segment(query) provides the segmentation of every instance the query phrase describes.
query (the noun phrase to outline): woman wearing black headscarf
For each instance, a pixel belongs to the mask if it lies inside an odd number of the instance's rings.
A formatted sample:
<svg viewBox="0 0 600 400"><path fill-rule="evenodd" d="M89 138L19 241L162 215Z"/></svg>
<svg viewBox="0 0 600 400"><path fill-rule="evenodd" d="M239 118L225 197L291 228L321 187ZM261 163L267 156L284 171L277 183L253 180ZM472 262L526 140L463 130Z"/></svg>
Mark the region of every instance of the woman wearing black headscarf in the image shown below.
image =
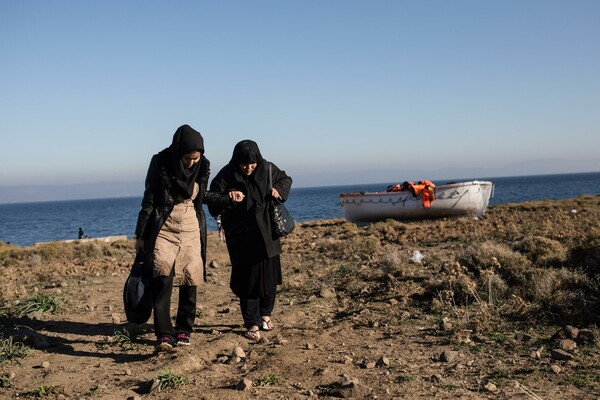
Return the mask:
<svg viewBox="0 0 600 400"><path fill-rule="evenodd" d="M210 191L216 194L227 195L232 202L228 208L209 204L209 212L215 217L220 215L232 267L230 286L235 295L239 298L247 338L255 340L260 338L259 327L265 330L273 330L273 324L270 317L275 303L276 286L282 282L280 259L282 248L280 239L273 236L269 213L269 203L273 197L284 202L288 197L292 182L291 178L274 164L262 158L257 144L250 140L243 140L235 146L231 160L216 176L210 186ZM269 184L269 163L271 165L272 189Z"/></svg>
<svg viewBox="0 0 600 400"><path fill-rule="evenodd" d="M205 272L206 252L206 228L205 217L202 207L203 202L218 201L218 197L206 193L210 169L210 163L204 155L204 143L201 134L188 125L183 125L175 132L171 145L152 157L146 178L144 194L136 226L136 250L145 254L145 262L152 270L152 288L155 332L158 342L155 351L164 351L172 349L176 345L189 345L195 317L197 288L206 278ZM174 285L179 285L179 299L175 328L172 324L170 313L171 294Z"/></svg>

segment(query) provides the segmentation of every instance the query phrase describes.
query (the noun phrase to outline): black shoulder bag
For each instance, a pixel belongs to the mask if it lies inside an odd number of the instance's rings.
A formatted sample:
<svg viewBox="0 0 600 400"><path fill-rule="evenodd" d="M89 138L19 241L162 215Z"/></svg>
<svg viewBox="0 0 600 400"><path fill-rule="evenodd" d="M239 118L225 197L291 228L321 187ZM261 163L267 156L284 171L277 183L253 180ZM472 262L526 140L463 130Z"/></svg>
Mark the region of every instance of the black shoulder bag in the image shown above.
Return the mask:
<svg viewBox="0 0 600 400"><path fill-rule="evenodd" d="M285 205L278 200L279 199L271 198L269 209L271 220L272 230L274 238L277 238L285 236L289 234L294 230L295 224L293 217ZM269 188L273 189L272 180L272 170L271 163L269 163Z"/></svg>

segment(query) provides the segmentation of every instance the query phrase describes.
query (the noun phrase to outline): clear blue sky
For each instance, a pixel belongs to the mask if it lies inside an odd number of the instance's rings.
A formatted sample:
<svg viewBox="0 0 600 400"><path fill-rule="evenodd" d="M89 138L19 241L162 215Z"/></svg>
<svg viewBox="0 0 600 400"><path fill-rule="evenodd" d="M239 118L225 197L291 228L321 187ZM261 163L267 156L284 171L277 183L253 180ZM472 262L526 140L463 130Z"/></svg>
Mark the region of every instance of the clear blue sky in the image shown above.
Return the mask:
<svg viewBox="0 0 600 400"><path fill-rule="evenodd" d="M505 0L499 1L357 1L353 0L253 1L28 1L0 0L0 185L90 183L100 181L143 181L151 155L168 146L175 129L185 122L202 132L214 175L229 160L234 144L243 139L257 140L264 156L286 170L301 185L330 184L331 173L340 173L339 184L350 183L353 175L381 183L379 171L397 171L398 181L464 173L528 174L545 162L549 172L600 171L600 1ZM404 176L416 168L433 176Z"/></svg>

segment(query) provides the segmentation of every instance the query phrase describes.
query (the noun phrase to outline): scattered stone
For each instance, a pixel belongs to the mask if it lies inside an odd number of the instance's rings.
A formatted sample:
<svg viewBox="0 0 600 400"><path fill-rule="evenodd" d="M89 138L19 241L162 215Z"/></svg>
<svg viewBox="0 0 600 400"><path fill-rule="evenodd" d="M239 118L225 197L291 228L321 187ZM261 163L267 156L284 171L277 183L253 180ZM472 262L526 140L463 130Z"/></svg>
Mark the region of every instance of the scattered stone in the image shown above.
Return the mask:
<svg viewBox="0 0 600 400"><path fill-rule="evenodd" d="M551 352L551 358L555 360L571 360L573 357L573 355L561 349L553 349Z"/></svg>
<svg viewBox="0 0 600 400"><path fill-rule="evenodd" d="M113 324L120 324L121 322L119 315L115 314L112 314L112 318Z"/></svg>
<svg viewBox="0 0 600 400"><path fill-rule="evenodd" d="M383 356L379 358L376 363L377 367L386 367L390 365L390 361L389 360L386 356Z"/></svg>
<svg viewBox="0 0 600 400"><path fill-rule="evenodd" d="M349 365L353 363L353 359L350 357L346 355L345 354L342 358L342 363L346 365Z"/></svg>
<svg viewBox="0 0 600 400"><path fill-rule="evenodd" d="M211 268L217 269L221 267L219 265L215 260L211 260L209 264L207 265Z"/></svg>
<svg viewBox="0 0 600 400"><path fill-rule="evenodd" d="M45 361L41 363L41 368L45 369L49 369L50 367L50 363L47 361Z"/></svg>
<svg viewBox="0 0 600 400"><path fill-rule="evenodd" d="M227 362L229 359L229 357L224 355L217 357L217 362L222 363L222 364Z"/></svg>
<svg viewBox="0 0 600 400"><path fill-rule="evenodd" d="M551 371L555 373L556 374L560 374L562 372L562 368L559 366L555 364L552 364L550 367Z"/></svg>
<svg viewBox="0 0 600 400"><path fill-rule="evenodd" d="M564 327L564 330L566 334L567 338L574 340L578 337L579 331L579 329L569 325L568 325Z"/></svg>
<svg viewBox="0 0 600 400"><path fill-rule="evenodd" d="M371 361L363 360L362 364L363 368L368 369L372 369L376 367L376 362Z"/></svg>
<svg viewBox="0 0 600 400"><path fill-rule="evenodd" d="M567 351L573 351L577 346L576 342L570 339L564 339L559 342L559 344L561 349Z"/></svg>
<svg viewBox="0 0 600 400"><path fill-rule="evenodd" d="M319 293L320 297L328 299L332 298L336 298L336 293L334 289L333 288L325 287L326 288L322 288Z"/></svg>
<svg viewBox="0 0 600 400"><path fill-rule="evenodd" d="M389 304L392 306L394 306L398 304L398 300L394 298L392 298L391 300L390 298Z"/></svg>
<svg viewBox="0 0 600 400"><path fill-rule="evenodd" d="M246 391L250 390L253 385L253 381L247 378L243 378L236 386L236 389L240 391Z"/></svg>
<svg viewBox="0 0 600 400"><path fill-rule="evenodd" d="M434 382L441 382L442 380L442 376L439 374L433 374L430 378L431 381Z"/></svg>
<svg viewBox="0 0 600 400"><path fill-rule="evenodd" d="M451 351L447 350L447 351L442 352L439 358L440 361L445 362L453 362L458 356L458 352L456 351Z"/></svg>
<svg viewBox="0 0 600 400"><path fill-rule="evenodd" d="M132 376L132 372L131 369L127 369L123 372L125 372L125 375L130 376Z"/></svg>
<svg viewBox="0 0 600 400"><path fill-rule="evenodd" d="M152 380L149 391L150 393L161 390L161 382L159 379L155 379L153 380Z"/></svg>
<svg viewBox="0 0 600 400"><path fill-rule="evenodd" d="M444 317L440 323L439 326L439 330L444 331L450 331L453 329L453 325L449 320L447 317Z"/></svg>
<svg viewBox="0 0 600 400"><path fill-rule="evenodd" d="M240 364L238 363L242 362L242 358L237 356L232 356L228 361L229 364Z"/></svg>
<svg viewBox="0 0 600 400"><path fill-rule="evenodd" d="M364 398L368 397L368 393L370 392L369 388L359 383L356 378L349 378L345 377L339 384L339 389L335 390L331 393L334 396L344 398Z"/></svg>
<svg viewBox="0 0 600 400"><path fill-rule="evenodd" d="M484 386L484 389L491 393L496 393L498 390L496 385L490 382Z"/></svg>
<svg viewBox="0 0 600 400"><path fill-rule="evenodd" d="M315 347L315 345L311 343L307 343L306 345L306 349L309 350L313 350Z"/></svg>
<svg viewBox="0 0 600 400"><path fill-rule="evenodd" d="M576 339L578 345L583 346L590 346L595 345L597 340L593 331L589 329L580 329Z"/></svg>
<svg viewBox="0 0 600 400"><path fill-rule="evenodd" d="M222 333L218 330L214 329L212 331L211 329L211 334L214 335L219 335Z"/></svg>
<svg viewBox="0 0 600 400"><path fill-rule="evenodd" d="M530 355L531 358L539 360L541 359L541 355L544 349L544 347L543 346L538 349L531 352Z"/></svg>
<svg viewBox="0 0 600 400"><path fill-rule="evenodd" d="M533 337L527 334L522 332L518 332L515 336L516 340L522 343L527 343L531 341L532 341Z"/></svg>
<svg viewBox="0 0 600 400"><path fill-rule="evenodd" d="M406 310L402 312L401 311L400 318L400 319L404 320L409 319L411 318L411 314L407 311Z"/></svg>
<svg viewBox="0 0 600 400"><path fill-rule="evenodd" d="M374 328L380 327L379 326L379 322L377 321L369 321L369 327Z"/></svg>
<svg viewBox="0 0 600 400"><path fill-rule="evenodd" d="M236 346L233 350L233 356L242 358L246 358L246 355L244 350L240 346Z"/></svg>

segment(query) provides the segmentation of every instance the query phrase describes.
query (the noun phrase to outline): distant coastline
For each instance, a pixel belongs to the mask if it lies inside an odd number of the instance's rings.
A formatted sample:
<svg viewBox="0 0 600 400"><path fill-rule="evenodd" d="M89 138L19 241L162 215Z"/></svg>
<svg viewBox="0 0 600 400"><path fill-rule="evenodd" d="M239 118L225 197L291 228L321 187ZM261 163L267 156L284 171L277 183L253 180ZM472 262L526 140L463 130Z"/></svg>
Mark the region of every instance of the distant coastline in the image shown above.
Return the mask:
<svg viewBox="0 0 600 400"><path fill-rule="evenodd" d="M108 199L141 197L144 189L144 183L140 181L108 181L92 183L63 185L8 185L0 186L0 204L35 203L39 202ZM294 189L305 189L331 187L341 187L359 185L369 186L381 184L382 188L391 183L400 183L405 180L411 180L428 179L441 182L454 181L483 180L492 180L512 178L528 178L588 174L595 174L599 171L528 174L502 175L493 176L489 175L483 176L468 175L462 170L463 174L450 176L448 172L442 179L439 171L430 173L415 171L403 171L401 176L396 172L382 171L378 179L369 181L366 176L363 181L355 182L357 175L352 179L342 179L347 174L339 174L339 180L327 179L334 184L302 185L303 179L295 179ZM304 182L311 182L310 178ZM373 170L368 172L373 175ZM460 176L464 178L456 178Z"/></svg>

